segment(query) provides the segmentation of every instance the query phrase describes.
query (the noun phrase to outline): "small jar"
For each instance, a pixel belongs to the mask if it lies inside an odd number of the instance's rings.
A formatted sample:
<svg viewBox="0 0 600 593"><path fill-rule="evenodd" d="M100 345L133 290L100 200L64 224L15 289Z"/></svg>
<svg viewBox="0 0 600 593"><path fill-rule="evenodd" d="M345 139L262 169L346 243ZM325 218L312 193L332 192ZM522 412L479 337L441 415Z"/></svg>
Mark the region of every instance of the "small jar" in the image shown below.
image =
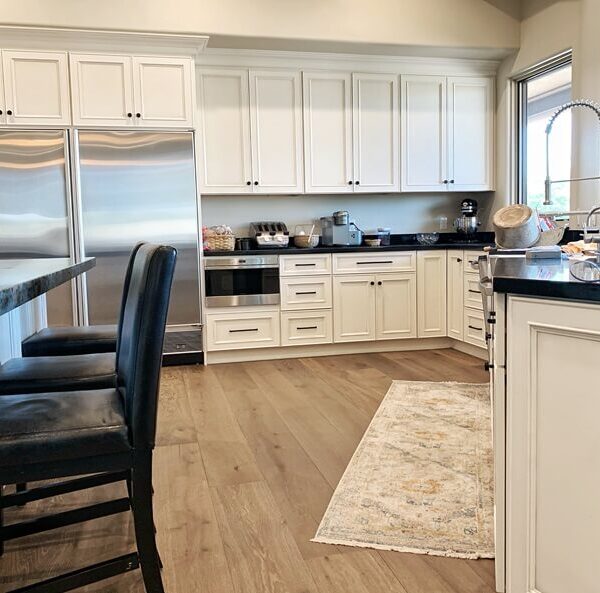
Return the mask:
<svg viewBox="0 0 600 593"><path fill-rule="evenodd" d="M382 243L379 243L383 246L389 246L391 242L391 232L390 228L385 228L379 227L377 230L378 237Z"/></svg>

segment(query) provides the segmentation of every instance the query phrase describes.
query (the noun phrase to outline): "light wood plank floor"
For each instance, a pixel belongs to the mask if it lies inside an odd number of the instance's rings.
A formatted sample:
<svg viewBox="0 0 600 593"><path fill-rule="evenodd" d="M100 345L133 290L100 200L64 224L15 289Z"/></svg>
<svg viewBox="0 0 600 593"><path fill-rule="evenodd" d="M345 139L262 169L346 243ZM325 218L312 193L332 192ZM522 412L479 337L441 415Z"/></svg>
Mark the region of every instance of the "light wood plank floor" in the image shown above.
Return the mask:
<svg viewBox="0 0 600 593"><path fill-rule="evenodd" d="M167 593L493 593L493 560L470 561L310 543L335 487L363 433L393 379L482 382L488 381L481 361L453 350L432 351L358 355L164 369L160 403L158 446L155 455L155 504L159 546L165 567L163 574ZM127 552L133 541L132 525L125 514L10 542L0 564L0 591ZM99 500L115 494L119 487L112 485L83 494L60 497L8 512L7 520L36 515L45 510L65 510L88 500ZM87 591L143 593L141 578L138 571L88 587Z"/></svg>

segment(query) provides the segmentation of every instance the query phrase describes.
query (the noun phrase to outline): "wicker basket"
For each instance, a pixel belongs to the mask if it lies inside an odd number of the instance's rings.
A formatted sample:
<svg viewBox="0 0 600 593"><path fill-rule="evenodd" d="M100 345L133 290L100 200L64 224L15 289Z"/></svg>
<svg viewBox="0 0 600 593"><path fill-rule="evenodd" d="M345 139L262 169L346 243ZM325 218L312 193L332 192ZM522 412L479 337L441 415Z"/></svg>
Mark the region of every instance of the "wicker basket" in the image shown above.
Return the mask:
<svg viewBox="0 0 600 593"><path fill-rule="evenodd" d="M212 233L206 236L206 241L207 249L211 251L234 251L235 247L235 235L228 235Z"/></svg>

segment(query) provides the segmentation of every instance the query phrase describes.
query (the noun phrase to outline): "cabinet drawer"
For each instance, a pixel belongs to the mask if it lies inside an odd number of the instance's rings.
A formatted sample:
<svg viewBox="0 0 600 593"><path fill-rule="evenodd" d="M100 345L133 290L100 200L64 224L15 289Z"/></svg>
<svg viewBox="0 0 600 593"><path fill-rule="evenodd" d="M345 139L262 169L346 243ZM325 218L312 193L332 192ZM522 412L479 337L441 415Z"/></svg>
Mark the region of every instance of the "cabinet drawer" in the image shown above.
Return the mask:
<svg viewBox="0 0 600 593"><path fill-rule="evenodd" d="M280 341L279 312L275 311L263 312L265 313L219 314L207 314L206 319L207 343L209 351L279 346Z"/></svg>
<svg viewBox="0 0 600 593"><path fill-rule="evenodd" d="M287 310L309 309L324 308L331 308L332 304L332 285L330 276L316 276L314 277L297 277L281 278L280 282L281 292L281 310Z"/></svg>
<svg viewBox="0 0 600 593"><path fill-rule="evenodd" d="M281 312L281 345L285 346L332 343L332 310L319 310L315 311Z"/></svg>
<svg viewBox="0 0 600 593"><path fill-rule="evenodd" d="M478 262L478 258L486 253L482 251L464 251L464 270L465 274L479 274Z"/></svg>
<svg viewBox="0 0 600 593"><path fill-rule="evenodd" d="M331 254L308 254L306 255L293 255L280 256L280 276L300 276L323 274L331 274Z"/></svg>
<svg viewBox="0 0 600 593"><path fill-rule="evenodd" d="M485 325L483 312L471 309L465 309L464 316L464 341L473 345L484 348L486 347L485 336Z"/></svg>
<svg viewBox="0 0 600 593"><path fill-rule="evenodd" d="M479 275L471 274L465 274L463 282L464 286L464 307L472 307L483 311L483 304L482 297L479 285Z"/></svg>
<svg viewBox="0 0 600 593"><path fill-rule="evenodd" d="M398 272L410 272L416 270L416 252L412 251L400 252L384 252L374 253L359 253L337 254L333 255L333 274L359 273Z"/></svg>

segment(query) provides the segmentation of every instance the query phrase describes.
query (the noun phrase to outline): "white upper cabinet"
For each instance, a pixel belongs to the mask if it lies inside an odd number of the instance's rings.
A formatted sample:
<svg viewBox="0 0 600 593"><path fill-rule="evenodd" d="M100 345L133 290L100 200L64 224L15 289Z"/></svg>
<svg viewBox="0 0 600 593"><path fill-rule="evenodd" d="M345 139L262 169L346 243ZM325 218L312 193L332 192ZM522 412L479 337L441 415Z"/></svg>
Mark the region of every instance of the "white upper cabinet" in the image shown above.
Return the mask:
<svg viewBox="0 0 600 593"><path fill-rule="evenodd" d="M253 189L251 161L248 71L244 69L211 69L198 72L198 98L200 106L199 130L200 142L199 160L200 166L200 184L202 193L251 193Z"/></svg>
<svg viewBox="0 0 600 593"><path fill-rule="evenodd" d="M354 182L352 156L352 78L350 73L318 72L304 72L303 77L305 180L306 193L348 193L353 191Z"/></svg>
<svg viewBox="0 0 600 593"><path fill-rule="evenodd" d="M303 192L302 111L301 77L299 71L254 71L250 72L250 108L253 185L254 193L298 193Z"/></svg>
<svg viewBox="0 0 600 593"><path fill-rule="evenodd" d="M484 191L493 189L493 79L476 77L443 77L424 75L402 76L401 110L402 114L401 139L402 165L401 174L402 191Z"/></svg>
<svg viewBox="0 0 600 593"><path fill-rule="evenodd" d="M72 88L73 120L74 125L112 125L117 126L133 124L134 110L132 64L131 56L119 56L76 54L71 54L70 59Z"/></svg>
<svg viewBox="0 0 600 593"><path fill-rule="evenodd" d="M191 58L148 57L90 54L70 54L73 113L73 125L162 127L173 128L189 128L193 126L193 70Z"/></svg>
<svg viewBox="0 0 600 593"><path fill-rule="evenodd" d="M54 125L61 126L70 124L68 64L67 53L15 51L2 51L5 118L1 121L10 125Z"/></svg>
<svg viewBox="0 0 600 593"><path fill-rule="evenodd" d="M354 162L354 192L399 192L399 156L398 152L399 136L398 93L398 75L378 74L353 74L353 140Z"/></svg>
<svg viewBox="0 0 600 593"><path fill-rule="evenodd" d="M193 81L193 64L190 58L133 57L133 65L134 101L136 108L136 124L151 127L193 127L194 100Z"/></svg>
<svg viewBox="0 0 600 593"><path fill-rule="evenodd" d="M449 186L452 191L483 191L493 189L493 140L494 118L493 97L494 86L492 78L450 77L448 81L448 116Z"/></svg>
<svg viewBox="0 0 600 593"><path fill-rule="evenodd" d="M402 164L401 177L402 191L412 192L421 191L446 191L447 183L446 118L446 77L423 75L402 76L401 85L401 111L402 115L401 132L401 144Z"/></svg>

